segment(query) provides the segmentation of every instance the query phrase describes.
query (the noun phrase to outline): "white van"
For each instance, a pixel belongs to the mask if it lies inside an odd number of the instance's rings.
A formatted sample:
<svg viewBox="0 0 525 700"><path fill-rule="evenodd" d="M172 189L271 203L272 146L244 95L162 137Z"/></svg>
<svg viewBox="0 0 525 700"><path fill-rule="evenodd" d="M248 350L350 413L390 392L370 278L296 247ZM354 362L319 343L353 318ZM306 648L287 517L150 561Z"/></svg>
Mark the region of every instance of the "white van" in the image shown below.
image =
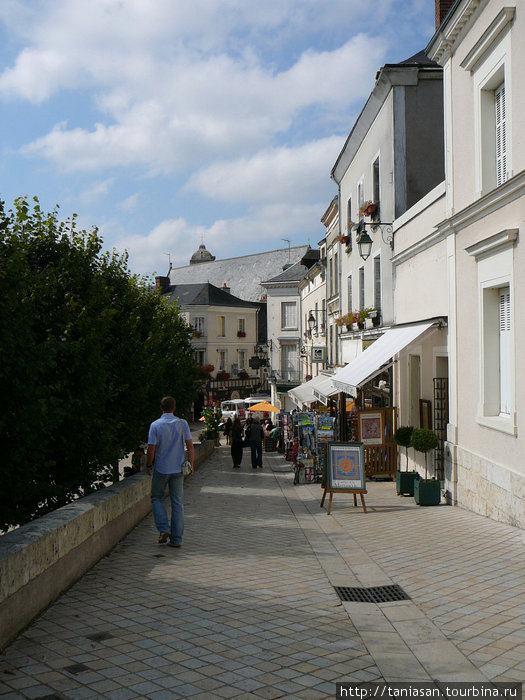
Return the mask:
<svg viewBox="0 0 525 700"><path fill-rule="evenodd" d="M244 399L231 399L222 402L220 407L221 409L223 423L230 417L233 421L235 417L239 417L241 420L245 418L246 414L246 405Z"/></svg>

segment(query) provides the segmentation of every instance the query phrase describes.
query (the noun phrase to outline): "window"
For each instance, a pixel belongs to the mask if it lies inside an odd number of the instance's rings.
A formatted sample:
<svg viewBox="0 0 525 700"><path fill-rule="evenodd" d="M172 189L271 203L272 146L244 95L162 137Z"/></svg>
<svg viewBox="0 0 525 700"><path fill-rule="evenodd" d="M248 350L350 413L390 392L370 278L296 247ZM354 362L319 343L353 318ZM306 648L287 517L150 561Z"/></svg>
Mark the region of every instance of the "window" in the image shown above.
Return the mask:
<svg viewBox="0 0 525 700"><path fill-rule="evenodd" d="M358 184L358 205L360 211L364 203L364 182L362 178L361 180Z"/></svg>
<svg viewBox="0 0 525 700"><path fill-rule="evenodd" d="M219 370L222 371L226 369L227 355L227 351L225 350L219 350L218 353L219 362L218 360Z"/></svg>
<svg viewBox="0 0 525 700"><path fill-rule="evenodd" d="M380 162L378 157L374 162L372 168L373 190L373 200L377 207L375 211L372 215L373 220L380 220Z"/></svg>
<svg viewBox="0 0 525 700"><path fill-rule="evenodd" d="M352 217L352 202L350 197L347 202L347 233L350 234L352 225L353 224Z"/></svg>
<svg viewBox="0 0 525 700"><path fill-rule="evenodd" d="M281 344L281 372L283 380L288 381L294 381L298 380L298 350L296 344Z"/></svg>
<svg viewBox="0 0 525 700"><path fill-rule="evenodd" d="M517 243L518 229L507 229L484 239L466 248L467 253L476 257L479 292L480 325L479 348L479 400L476 420L481 425L512 435L516 434L515 328L513 306L514 247Z"/></svg>
<svg viewBox="0 0 525 700"><path fill-rule="evenodd" d="M204 336L205 334L205 318L203 317L195 317L193 320L193 325L194 333L197 335Z"/></svg>
<svg viewBox="0 0 525 700"><path fill-rule="evenodd" d="M226 321L225 316L218 316L218 336L221 337L225 337L226 335Z"/></svg>
<svg viewBox="0 0 525 700"><path fill-rule="evenodd" d="M510 287L498 288L499 306L499 353L500 375L500 396L499 415L509 415L511 407L511 320Z"/></svg>
<svg viewBox="0 0 525 700"><path fill-rule="evenodd" d="M203 350L196 350L195 353L195 358L196 364L200 366L204 366L206 364L205 359L205 351Z"/></svg>
<svg viewBox="0 0 525 700"><path fill-rule="evenodd" d="M243 333L247 332L246 331L246 322L244 318L239 318L238 321L238 332Z"/></svg>
<svg viewBox="0 0 525 700"><path fill-rule="evenodd" d="M374 307L379 310L381 307L381 259L379 255L374 258Z"/></svg>
<svg viewBox="0 0 525 700"><path fill-rule="evenodd" d="M507 178L507 157L506 134L505 86L503 82L494 92L495 118L495 133L496 143L495 147L496 157L496 185L498 186L504 183Z"/></svg>
<svg viewBox="0 0 525 700"><path fill-rule="evenodd" d="M334 284L333 277L334 279L333 268L333 262L332 258L330 258L329 263L329 296L332 297L334 293Z"/></svg>
<svg viewBox="0 0 525 700"><path fill-rule="evenodd" d="M365 272L364 267L360 267L359 270L359 309L365 309Z"/></svg>
<svg viewBox="0 0 525 700"><path fill-rule="evenodd" d="M348 302L347 309L350 313L353 309L353 304L352 283L352 275L349 275L347 281Z"/></svg>
<svg viewBox="0 0 525 700"><path fill-rule="evenodd" d="M297 329L297 306L296 302L281 302L281 329Z"/></svg>
<svg viewBox="0 0 525 700"><path fill-rule="evenodd" d="M246 351L244 350L239 350L238 353L238 362L239 370L245 370L246 368Z"/></svg>
<svg viewBox="0 0 525 700"><path fill-rule="evenodd" d="M338 294L339 292L339 272L338 257L338 253L336 252L334 256L334 294Z"/></svg>

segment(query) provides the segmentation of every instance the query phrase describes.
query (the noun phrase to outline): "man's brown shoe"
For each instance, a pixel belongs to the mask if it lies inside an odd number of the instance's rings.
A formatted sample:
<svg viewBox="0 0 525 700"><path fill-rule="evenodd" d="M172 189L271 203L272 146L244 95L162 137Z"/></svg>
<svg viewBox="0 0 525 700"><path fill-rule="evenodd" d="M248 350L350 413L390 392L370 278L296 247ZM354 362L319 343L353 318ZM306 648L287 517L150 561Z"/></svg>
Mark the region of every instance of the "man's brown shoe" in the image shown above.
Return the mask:
<svg viewBox="0 0 525 700"><path fill-rule="evenodd" d="M164 532L159 535L158 543L160 544L164 544L168 541L170 534L170 532Z"/></svg>

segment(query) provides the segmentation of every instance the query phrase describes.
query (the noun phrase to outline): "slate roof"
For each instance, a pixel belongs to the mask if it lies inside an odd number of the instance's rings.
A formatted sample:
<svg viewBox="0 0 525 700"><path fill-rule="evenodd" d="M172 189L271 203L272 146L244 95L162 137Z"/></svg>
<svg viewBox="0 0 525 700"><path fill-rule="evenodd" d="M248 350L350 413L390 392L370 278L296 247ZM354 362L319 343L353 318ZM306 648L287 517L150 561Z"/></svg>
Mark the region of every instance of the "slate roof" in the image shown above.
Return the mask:
<svg viewBox="0 0 525 700"><path fill-rule="evenodd" d="M169 273L170 283L175 286L209 282L219 288L226 284L231 290L232 295L253 302L260 301L267 290L261 285L261 281L269 278L282 271L283 267L290 262L295 263L301 259L308 249L308 245L304 245L261 253L209 262L202 262L197 265L189 265L184 267L172 268Z"/></svg>
<svg viewBox="0 0 525 700"><path fill-rule="evenodd" d="M264 282L263 285L273 286L274 284L283 283L300 282L304 277L309 268L300 262L298 262L288 268L278 275Z"/></svg>
<svg viewBox="0 0 525 700"><path fill-rule="evenodd" d="M203 305L208 306L225 306L251 308L259 308L258 304L243 300L222 289L215 286L209 283L197 283L195 284L183 284L173 285L168 288L166 294L169 295L172 301L177 300L181 306Z"/></svg>
<svg viewBox="0 0 525 700"><path fill-rule="evenodd" d="M425 50L422 50L410 57L396 64L384 64L387 66L394 66L413 65L435 67L439 67L439 64L434 61L427 56Z"/></svg>

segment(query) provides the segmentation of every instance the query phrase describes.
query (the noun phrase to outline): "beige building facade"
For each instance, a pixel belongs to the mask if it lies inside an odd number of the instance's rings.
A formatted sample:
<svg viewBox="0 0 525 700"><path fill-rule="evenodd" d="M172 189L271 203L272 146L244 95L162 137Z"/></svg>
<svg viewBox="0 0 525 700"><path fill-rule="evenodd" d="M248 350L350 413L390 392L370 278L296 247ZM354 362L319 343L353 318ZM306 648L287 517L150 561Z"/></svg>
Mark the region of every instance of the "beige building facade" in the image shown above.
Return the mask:
<svg viewBox="0 0 525 700"><path fill-rule="evenodd" d="M525 368L520 361L525 345L525 334L520 322L525 301L525 254L519 241L525 216L525 142L522 123L525 104L525 90L521 70L525 63L525 20L521 4L511 0L463 0L454 4L428 47L429 56L444 66L444 89L446 164L446 193L445 216L436 229L445 244L448 301L449 417L447 432L445 485L457 504L498 520L525 528L525 424Z"/></svg>

